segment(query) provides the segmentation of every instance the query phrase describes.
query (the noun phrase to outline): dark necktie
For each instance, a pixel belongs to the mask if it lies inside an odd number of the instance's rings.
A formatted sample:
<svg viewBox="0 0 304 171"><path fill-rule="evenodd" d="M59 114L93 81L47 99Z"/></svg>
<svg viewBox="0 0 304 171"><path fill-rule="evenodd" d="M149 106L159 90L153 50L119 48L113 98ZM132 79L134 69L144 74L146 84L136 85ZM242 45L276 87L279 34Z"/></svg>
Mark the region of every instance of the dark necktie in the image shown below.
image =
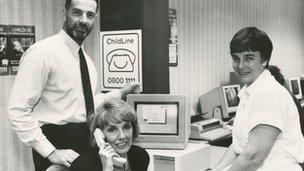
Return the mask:
<svg viewBox="0 0 304 171"><path fill-rule="evenodd" d="M94 113L94 104L92 95L92 91L91 87L90 78L86 61L83 53L82 48L80 48L78 53L79 55L80 63L80 67L82 83L84 96L85 102L87 118L90 114Z"/></svg>

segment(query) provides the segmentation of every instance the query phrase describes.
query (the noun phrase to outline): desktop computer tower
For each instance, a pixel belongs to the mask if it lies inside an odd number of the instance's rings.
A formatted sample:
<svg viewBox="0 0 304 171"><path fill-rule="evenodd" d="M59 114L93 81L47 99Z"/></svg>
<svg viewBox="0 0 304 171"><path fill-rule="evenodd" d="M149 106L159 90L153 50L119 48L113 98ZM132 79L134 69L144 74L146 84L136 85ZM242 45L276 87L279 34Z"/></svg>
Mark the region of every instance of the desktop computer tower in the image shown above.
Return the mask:
<svg viewBox="0 0 304 171"><path fill-rule="evenodd" d="M210 146L209 144L201 143L188 143L185 149L181 150L171 150L151 149L147 149L148 154L149 152L150 158L150 164L148 170L149 171L202 171L210 167Z"/></svg>

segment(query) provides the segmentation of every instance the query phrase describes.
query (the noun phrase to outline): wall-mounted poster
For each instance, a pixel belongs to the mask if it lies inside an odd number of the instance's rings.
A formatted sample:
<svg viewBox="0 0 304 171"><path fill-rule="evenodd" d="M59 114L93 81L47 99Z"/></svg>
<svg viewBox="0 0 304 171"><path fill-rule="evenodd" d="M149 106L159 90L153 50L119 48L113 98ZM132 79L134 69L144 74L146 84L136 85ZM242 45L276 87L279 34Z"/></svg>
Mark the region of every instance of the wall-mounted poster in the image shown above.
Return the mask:
<svg viewBox="0 0 304 171"><path fill-rule="evenodd" d="M132 83L142 83L142 34L141 30L125 30L121 31L105 31L101 32L100 36L101 62L102 69L101 73L102 87L102 91L107 91L121 88L126 85Z"/></svg>
<svg viewBox="0 0 304 171"><path fill-rule="evenodd" d="M6 28L7 29L6 25L0 25L0 76L3 75L7 75L9 74L8 69L8 63L9 63L7 55L7 32Z"/></svg>
<svg viewBox="0 0 304 171"><path fill-rule="evenodd" d="M35 41L35 30L34 26L16 25L8 25L7 32L7 53L9 61L8 67L10 76L11 75L16 75L19 67L19 63L20 59L23 54Z"/></svg>
<svg viewBox="0 0 304 171"><path fill-rule="evenodd" d="M178 64L178 51L177 34L177 14L176 9L169 9L169 17L170 29L169 46L169 66L177 66Z"/></svg>

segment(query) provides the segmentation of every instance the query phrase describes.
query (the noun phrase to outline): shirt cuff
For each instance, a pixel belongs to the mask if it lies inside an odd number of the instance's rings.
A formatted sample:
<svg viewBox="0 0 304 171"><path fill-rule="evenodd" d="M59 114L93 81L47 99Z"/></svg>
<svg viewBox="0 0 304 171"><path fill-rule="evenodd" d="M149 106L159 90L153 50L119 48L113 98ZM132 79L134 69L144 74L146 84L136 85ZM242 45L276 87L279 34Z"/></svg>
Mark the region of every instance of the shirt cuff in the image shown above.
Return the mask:
<svg viewBox="0 0 304 171"><path fill-rule="evenodd" d="M50 155L55 149L55 147L46 139L41 142L39 142L32 148L45 158L46 157Z"/></svg>
<svg viewBox="0 0 304 171"><path fill-rule="evenodd" d="M119 90L113 90L109 92L104 94L103 93L99 93L94 96L94 103L96 109L99 105L100 105L104 103L105 99L110 98L108 97L112 97L121 98L121 91Z"/></svg>
<svg viewBox="0 0 304 171"><path fill-rule="evenodd" d="M113 90L109 92L105 95L107 95L107 97L112 97L121 98L122 94L120 89L115 89L117 90Z"/></svg>

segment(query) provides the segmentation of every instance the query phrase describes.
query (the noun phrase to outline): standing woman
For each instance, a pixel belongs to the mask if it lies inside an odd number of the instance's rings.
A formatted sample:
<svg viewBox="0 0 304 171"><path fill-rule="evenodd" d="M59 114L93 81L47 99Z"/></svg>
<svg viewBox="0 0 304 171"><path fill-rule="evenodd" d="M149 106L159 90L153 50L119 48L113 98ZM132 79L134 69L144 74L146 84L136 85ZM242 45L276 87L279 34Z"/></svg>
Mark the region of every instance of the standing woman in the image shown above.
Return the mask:
<svg viewBox="0 0 304 171"><path fill-rule="evenodd" d="M290 94L276 79L273 75L277 75L274 70L270 70L269 62L273 46L271 41L266 33L254 27L248 27L242 29L236 33L230 43L230 53L232 57L233 68L240 79L245 85L242 89L239 94L240 101L234 122L233 131L233 142L228 149L224 156L214 170L227 170L232 171L237 170L282 171L301 171L299 164L303 162L304 158L304 139L300 127L299 115L295 104Z"/></svg>
<svg viewBox="0 0 304 171"><path fill-rule="evenodd" d="M147 170L149 163L150 159L148 154L145 149L138 146L132 145L132 143L138 135L139 131L136 113L132 107L122 100L115 98L110 98L105 101L103 105L99 106L88 122L90 129L91 135L93 135L95 129L99 128L103 132L105 139L105 145L100 150L97 146L94 138L91 136L92 144L92 148L88 149L87 153L85 153L77 158L75 160L71 165L70 170L73 171L112 171L114 168L112 160L112 155L118 155L128 160L124 171L143 171Z"/></svg>

